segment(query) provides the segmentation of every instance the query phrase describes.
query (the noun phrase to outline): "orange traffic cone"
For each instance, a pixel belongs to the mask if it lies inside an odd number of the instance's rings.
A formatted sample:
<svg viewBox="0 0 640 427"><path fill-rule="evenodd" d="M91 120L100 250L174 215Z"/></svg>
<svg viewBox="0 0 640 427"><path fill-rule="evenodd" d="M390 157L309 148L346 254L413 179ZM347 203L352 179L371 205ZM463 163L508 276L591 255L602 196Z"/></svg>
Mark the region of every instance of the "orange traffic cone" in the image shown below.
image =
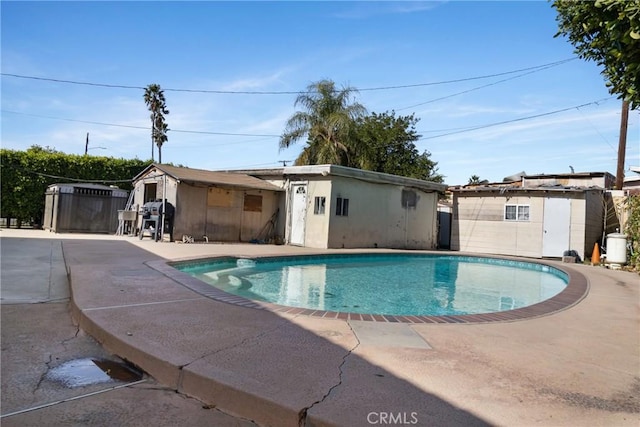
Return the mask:
<svg viewBox="0 0 640 427"><path fill-rule="evenodd" d="M596 241L592 254L591 261L591 265L599 265L600 263L600 253L598 244Z"/></svg>

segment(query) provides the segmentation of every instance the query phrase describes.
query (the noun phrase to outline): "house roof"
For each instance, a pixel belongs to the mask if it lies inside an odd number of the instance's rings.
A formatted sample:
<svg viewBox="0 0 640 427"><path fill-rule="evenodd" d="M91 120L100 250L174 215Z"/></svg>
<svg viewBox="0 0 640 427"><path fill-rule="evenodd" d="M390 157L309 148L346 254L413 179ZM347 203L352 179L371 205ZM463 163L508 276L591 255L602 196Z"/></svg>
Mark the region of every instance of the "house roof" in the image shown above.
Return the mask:
<svg viewBox="0 0 640 427"><path fill-rule="evenodd" d="M243 173L256 176L271 177L277 177L294 176L298 177L311 176L338 176L356 179L371 182L383 184L392 184L415 188L425 191L445 192L447 185L439 183L378 172L364 170L342 166L334 165L307 165L305 166L293 166L277 168L245 170L229 171L230 172Z"/></svg>
<svg viewBox="0 0 640 427"><path fill-rule="evenodd" d="M182 167L177 167L164 164L154 164L149 166L134 178L134 182L142 178L154 169L158 170L165 173L180 182L209 184L225 188L237 188L254 189L274 191L284 191L284 189L258 178L246 174L204 170Z"/></svg>
<svg viewBox="0 0 640 427"><path fill-rule="evenodd" d="M470 187L450 188L450 191L454 193L463 193L467 194L474 193L499 193L500 195L508 193L530 193L539 195L553 193L583 193L592 190L603 191L602 187L595 186L587 187L565 186L557 184L555 185L550 184L533 187L523 187L514 185L492 186L478 186Z"/></svg>
<svg viewBox="0 0 640 427"><path fill-rule="evenodd" d="M615 179L615 178L611 173L607 172L575 172L573 173L545 174L525 175L524 174L523 178L528 179L542 179L565 178L585 178L604 177L606 176L610 178Z"/></svg>

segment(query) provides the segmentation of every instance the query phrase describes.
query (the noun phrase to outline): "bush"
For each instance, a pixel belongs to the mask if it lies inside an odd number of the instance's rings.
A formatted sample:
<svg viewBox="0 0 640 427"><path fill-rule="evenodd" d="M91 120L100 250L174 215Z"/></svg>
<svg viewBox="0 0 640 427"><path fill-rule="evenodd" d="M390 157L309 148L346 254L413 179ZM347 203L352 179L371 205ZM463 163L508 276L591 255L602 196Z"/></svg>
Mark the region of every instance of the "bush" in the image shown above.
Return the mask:
<svg viewBox="0 0 640 427"><path fill-rule="evenodd" d="M626 224L625 231L631 244L631 253L629 259L629 266L636 271L640 271L640 195L630 195L627 201L628 205L629 216Z"/></svg>
<svg viewBox="0 0 640 427"><path fill-rule="evenodd" d="M83 155L67 154L48 148L33 146L25 151L0 149L1 185L0 218L16 218L19 222L30 222L41 225L44 211L45 191L49 185L58 183L93 182L97 184L114 185L126 190L132 190L132 179L152 162L136 159L121 159Z"/></svg>

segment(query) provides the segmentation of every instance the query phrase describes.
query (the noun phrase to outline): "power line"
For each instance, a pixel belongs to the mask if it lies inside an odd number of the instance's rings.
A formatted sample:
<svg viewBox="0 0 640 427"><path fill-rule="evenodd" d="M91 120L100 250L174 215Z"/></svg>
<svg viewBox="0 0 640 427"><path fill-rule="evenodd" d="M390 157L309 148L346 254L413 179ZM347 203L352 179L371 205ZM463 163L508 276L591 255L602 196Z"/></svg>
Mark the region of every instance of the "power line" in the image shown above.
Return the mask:
<svg viewBox="0 0 640 427"><path fill-rule="evenodd" d="M40 115L7 110L1 110L1 112L28 116L48 119L82 123L106 126L127 128L149 130L149 127L130 125L119 124L100 122L72 119L50 116ZM261 137L278 137L281 135L265 134L230 133L226 132L198 131L194 130L169 129L171 132L178 133L205 134L213 135L232 136Z"/></svg>
<svg viewBox="0 0 640 427"><path fill-rule="evenodd" d="M539 71L551 67L557 66L578 59L574 57L550 63L509 71L487 75L441 81L413 84L364 88L356 88L356 90L361 92L412 88L455 83L496 77L528 71ZM111 84L80 81L59 79L8 73L0 73L2 76L51 82L99 87L144 90L147 88L142 86ZM194 93L227 94L262 95L287 95L298 94L305 91L241 91L219 90L193 89L175 88L162 88L166 92L183 92Z"/></svg>
<svg viewBox="0 0 640 427"><path fill-rule="evenodd" d="M54 175L47 174L20 167L10 165L6 165L2 164L0 167L9 167L12 169L19 170L28 173L44 177L58 179L62 179L70 181L78 182L91 183L130 183L134 180L130 179L124 180L89 180L73 178Z"/></svg>
<svg viewBox="0 0 640 427"><path fill-rule="evenodd" d="M560 65L557 63L542 68L538 68L534 70L511 77L487 84L475 87L470 89L436 98L427 101L394 110L396 111L400 111L413 108L435 102L443 100L471 92L481 89L499 84L504 82L512 80L550 68Z"/></svg>
<svg viewBox="0 0 640 427"><path fill-rule="evenodd" d="M602 102L615 98L612 96L576 106L561 109L553 111L530 116L498 122L471 127L464 129L433 136L419 138L423 140L433 139L476 130L483 129L500 125L512 123L547 116L587 106L596 104L597 105Z"/></svg>
<svg viewBox="0 0 640 427"><path fill-rule="evenodd" d="M574 109L578 110L583 107L591 105L599 105L599 103L607 101L615 97L608 97L587 103L539 114L505 121L497 122L469 127L418 131L418 133L431 132L448 132L438 135L425 137L421 137L420 140L424 140L433 139L476 130L522 121L546 116L556 114ZM121 127L148 130L149 128L141 126L125 125L70 119L24 113L7 110L0 110L0 111L5 112L43 118L92 124L117 127ZM231 136L264 137L280 137L280 135L264 134L225 133L219 132L181 130L170 130L174 132Z"/></svg>

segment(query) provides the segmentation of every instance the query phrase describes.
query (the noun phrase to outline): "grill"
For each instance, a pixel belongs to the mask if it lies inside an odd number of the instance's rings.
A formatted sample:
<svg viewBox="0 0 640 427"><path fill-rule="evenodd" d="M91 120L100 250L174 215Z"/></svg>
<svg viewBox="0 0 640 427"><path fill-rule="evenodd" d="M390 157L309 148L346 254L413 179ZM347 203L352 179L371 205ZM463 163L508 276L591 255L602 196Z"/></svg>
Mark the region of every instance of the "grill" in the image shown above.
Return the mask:
<svg viewBox="0 0 640 427"><path fill-rule="evenodd" d="M144 236L145 232L149 232L150 236L156 241L158 241L163 233L169 233L170 241L173 241L173 228L175 209L173 205L165 200L164 205L166 212L163 212L163 201L161 200L154 201L145 203L142 208L142 225L139 237L141 241ZM162 233L159 232L162 225L164 228Z"/></svg>

